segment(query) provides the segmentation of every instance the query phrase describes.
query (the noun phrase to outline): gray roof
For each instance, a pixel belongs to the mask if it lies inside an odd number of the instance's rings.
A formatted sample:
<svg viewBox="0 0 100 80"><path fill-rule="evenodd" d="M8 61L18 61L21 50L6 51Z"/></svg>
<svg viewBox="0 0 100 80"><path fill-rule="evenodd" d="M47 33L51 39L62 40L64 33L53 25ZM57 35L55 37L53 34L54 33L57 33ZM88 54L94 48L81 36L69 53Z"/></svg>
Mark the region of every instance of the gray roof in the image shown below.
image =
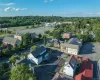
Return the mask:
<svg viewBox="0 0 100 80"><path fill-rule="evenodd" d="M79 49L79 45L77 45L66 43L61 43L60 45L64 47L75 49L79 50L77 49Z"/></svg>
<svg viewBox="0 0 100 80"><path fill-rule="evenodd" d="M45 50L46 50L46 48L42 46L31 52L31 53L34 57L38 57L42 55L40 55L41 53L42 52Z"/></svg>
<svg viewBox="0 0 100 80"><path fill-rule="evenodd" d="M8 44L12 44L13 45L21 43L21 41L15 38L11 37L4 37L3 42L7 42Z"/></svg>
<svg viewBox="0 0 100 80"><path fill-rule="evenodd" d="M82 42L80 39L76 38L72 38L67 42L70 44L80 45Z"/></svg>

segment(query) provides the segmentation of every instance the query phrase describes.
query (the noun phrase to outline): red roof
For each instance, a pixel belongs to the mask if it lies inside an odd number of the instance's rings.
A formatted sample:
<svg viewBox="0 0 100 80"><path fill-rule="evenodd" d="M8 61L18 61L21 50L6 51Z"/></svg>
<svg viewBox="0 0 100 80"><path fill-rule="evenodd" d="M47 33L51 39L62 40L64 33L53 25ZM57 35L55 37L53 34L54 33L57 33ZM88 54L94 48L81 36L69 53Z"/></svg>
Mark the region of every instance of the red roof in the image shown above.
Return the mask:
<svg viewBox="0 0 100 80"><path fill-rule="evenodd" d="M80 69L80 73L79 74L75 76L75 80L92 80L93 74L93 65L91 61L87 58L82 58L82 63Z"/></svg>

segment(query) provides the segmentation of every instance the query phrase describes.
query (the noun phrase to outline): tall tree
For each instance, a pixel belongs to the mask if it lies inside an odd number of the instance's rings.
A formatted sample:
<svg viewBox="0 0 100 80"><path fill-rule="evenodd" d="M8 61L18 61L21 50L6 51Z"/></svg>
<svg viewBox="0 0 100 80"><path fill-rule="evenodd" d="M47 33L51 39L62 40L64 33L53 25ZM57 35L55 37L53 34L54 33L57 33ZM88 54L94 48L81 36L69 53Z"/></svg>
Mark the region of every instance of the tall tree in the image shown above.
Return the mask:
<svg viewBox="0 0 100 80"><path fill-rule="evenodd" d="M33 72L29 70L29 67L24 65L25 64L21 64L17 66L16 65L13 69L12 67L11 74L11 75L9 80L31 80L29 79L33 80L36 80L36 78L34 74L32 73Z"/></svg>

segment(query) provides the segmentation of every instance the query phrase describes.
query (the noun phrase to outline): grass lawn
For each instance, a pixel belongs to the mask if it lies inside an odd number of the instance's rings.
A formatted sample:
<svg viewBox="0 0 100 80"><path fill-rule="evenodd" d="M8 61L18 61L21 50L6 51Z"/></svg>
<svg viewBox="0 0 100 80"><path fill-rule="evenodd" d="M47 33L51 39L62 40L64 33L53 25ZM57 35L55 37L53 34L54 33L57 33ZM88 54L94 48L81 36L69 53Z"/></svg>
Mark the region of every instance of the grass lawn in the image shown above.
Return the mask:
<svg viewBox="0 0 100 80"><path fill-rule="evenodd" d="M3 37L9 35L7 34L0 34L0 37Z"/></svg>

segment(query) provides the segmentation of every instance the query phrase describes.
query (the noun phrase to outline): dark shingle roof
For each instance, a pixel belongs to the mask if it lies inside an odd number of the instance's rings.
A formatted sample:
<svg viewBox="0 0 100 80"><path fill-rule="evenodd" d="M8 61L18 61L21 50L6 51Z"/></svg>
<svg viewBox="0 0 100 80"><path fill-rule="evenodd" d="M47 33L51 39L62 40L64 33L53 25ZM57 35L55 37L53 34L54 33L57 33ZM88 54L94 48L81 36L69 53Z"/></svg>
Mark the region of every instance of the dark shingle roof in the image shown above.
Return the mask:
<svg viewBox="0 0 100 80"><path fill-rule="evenodd" d="M46 51L46 48L42 46L31 52L32 55L34 55L34 57L36 57L40 56L40 53L44 51L45 49Z"/></svg>
<svg viewBox="0 0 100 80"><path fill-rule="evenodd" d="M12 37L5 37L3 40L3 42L6 42L10 44L16 44L17 43L17 39Z"/></svg>

